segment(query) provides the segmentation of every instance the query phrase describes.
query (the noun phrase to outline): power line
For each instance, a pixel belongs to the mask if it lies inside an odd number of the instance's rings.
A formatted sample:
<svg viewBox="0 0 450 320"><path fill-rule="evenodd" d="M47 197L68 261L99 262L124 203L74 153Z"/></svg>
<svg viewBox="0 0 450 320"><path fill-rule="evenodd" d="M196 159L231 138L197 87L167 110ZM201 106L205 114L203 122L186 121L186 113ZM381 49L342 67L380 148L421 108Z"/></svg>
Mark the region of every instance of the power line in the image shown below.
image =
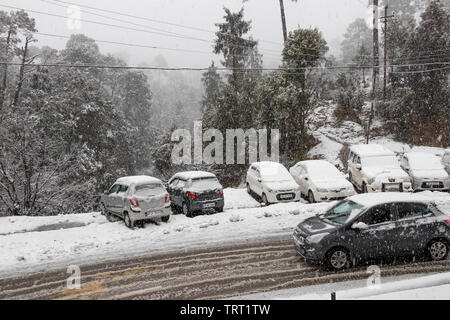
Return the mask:
<svg viewBox="0 0 450 320"><path fill-rule="evenodd" d="M395 74L409 74L422 73L426 73L430 72L439 71L450 69L450 66L445 67L426 70L408 71L391 71L388 73Z"/></svg>
<svg viewBox="0 0 450 320"><path fill-rule="evenodd" d="M32 64L26 66L41 67L49 67L72 68L85 68L108 69L142 70L179 71L207 71L210 67L202 67L198 68L188 67L164 67L142 66L128 66L106 65L73 64L49 63L42 63L40 64ZM289 68L238 68L216 67L216 70L221 71L285 71L314 70L341 69L369 68L374 66L353 66L332 66ZM434 65L450 65L450 61L446 62L439 62L418 64L414 64L392 65L395 67L412 67ZM18 66L22 65L21 63L9 62L0 62L0 63L4 65ZM380 68L383 66L375 66Z"/></svg>
<svg viewBox="0 0 450 320"><path fill-rule="evenodd" d="M52 0L53 2L57 2L81 7L112 14L129 17L146 21L162 24L193 30L210 33L217 33L217 31L210 30L196 27L179 24L169 22L161 20L153 19L145 17L128 14L116 11L104 9L101 8L84 5L79 4L67 1L57 0ZM259 40L260 42L269 43L282 46L282 43L266 40ZM44 0L40 1L49 2ZM226 34L225 32L221 34Z"/></svg>

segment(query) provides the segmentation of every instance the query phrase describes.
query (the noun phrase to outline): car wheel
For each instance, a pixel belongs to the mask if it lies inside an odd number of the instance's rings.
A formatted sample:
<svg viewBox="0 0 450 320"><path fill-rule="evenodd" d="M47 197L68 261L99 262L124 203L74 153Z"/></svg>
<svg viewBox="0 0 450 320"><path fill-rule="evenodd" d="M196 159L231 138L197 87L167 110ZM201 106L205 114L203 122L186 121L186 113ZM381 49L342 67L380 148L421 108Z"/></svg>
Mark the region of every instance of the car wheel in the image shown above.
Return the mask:
<svg viewBox="0 0 450 320"><path fill-rule="evenodd" d="M220 208L216 208L216 212L219 213L224 211L224 207L218 207Z"/></svg>
<svg viewBox="0 0 450 320"><path fill-rule="evenodd" d="M448 253L448 245L444 240L438 239L434 239L436 240L432 240L428 246L428 254L431 260L436 261L444 260L447 257Z"/></svg>
<svg viewBox="0 0 450 320"><path fill-rule="evenodd" d="M170 215L166 216L161 217L161 221L167 223L169 221L170 217Z"/></svg>
<svg viewBox="0 0 450 320"><path fill-rule="evenodd" d="M262 201L266 206L270 205L270 204L267 199L267 197L263 192L262 197Z"/></svg>
<svg viewBox="0 0 450 320"><path fill-rule="evenodd" d="M179 214L180 212L180 211L179 207L174 204L169 205L171 206L171 210L173 214Z"/></svg>
<svg viewBox="0 0 450 320"><path fill-rule="evenodd" d="M310 190L308 193L308 201L311 203L315 203L315 200L313 192Z"/></svg>
<svg viewBox="0 0 450 320"><path fill-rule="evenodd" d="M250 195L252 195L252 193L249 183L247 183L246 187L247 185L247 193Z"/></svg>
<svg viewBox="0 0 450 320"><path fill-rule="evenodd" d="M183 202L182 207L183 214L187 217L193 218L191 217L193 217L193 213L192 212L186 203L187 202Z"/></svg>
<svg viewBox="0 0 450 320"><path fill-rule="evenodd" d="M350 256L347 250L343 248L333 248L327 253L326 260L326 264L328 268L335 271L339 271L344 269L350 266Z"/></svg>
<svg viewBox="0 0 450 320"><path fill-rule="evenodd" d="M362 192L364 193L368 193L367 184L364 182L363 181L363 185Z"/></svg>
<svg viewBox="0 0 450 320"><path fill-rule="evenodd" d="M135 229L134 228L135 223L130 219L132 218L130 218L128 213L125 213L124 216L124 222L127 227L131 229Z"/></svg>

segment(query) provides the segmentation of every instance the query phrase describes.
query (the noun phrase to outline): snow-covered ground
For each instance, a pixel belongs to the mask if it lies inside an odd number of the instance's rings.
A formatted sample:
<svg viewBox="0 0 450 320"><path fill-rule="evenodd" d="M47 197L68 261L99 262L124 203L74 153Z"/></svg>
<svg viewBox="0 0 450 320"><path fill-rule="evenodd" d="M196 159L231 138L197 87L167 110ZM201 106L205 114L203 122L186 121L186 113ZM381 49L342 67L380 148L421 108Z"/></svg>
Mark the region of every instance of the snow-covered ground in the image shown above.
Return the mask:
<svg viewBox="0 0 450 320"><path fill-rule="evenodd" d="M182 249L188 249L251 241L264 238L290 235L297 224L306 218L326 210L333 203L307 204L299 202L272 205L268 207L260 207L259 203L247 195L246 189L226 190L227 209L221 214L198 216L192 219L181 215L173 215L168 223L154 224L146 224L144 228L127 229L121 221L110 223L100 213L91 213L50 217L0 217L0 276L2 277L23 272L62 267L72 264L79 264L117 258L165 252ZM428 192L421 193L436 200L442 210L450 214L450 193Z"/></svg>
<svg viewBox="0 0 450 320"><path fill-rule="evenodd" d="M337 300L367 299L370 300L435 300L439 299L450 300L450 273L442 273L427 276L419 275L412 275L381 278L379 284L375 285L366 279L327 284L316 285L257 294L241 297L238 299L249 299L253 300L266 299L264 300L277 299L306 300L331 300L331 292L335 292Z"/></svg>

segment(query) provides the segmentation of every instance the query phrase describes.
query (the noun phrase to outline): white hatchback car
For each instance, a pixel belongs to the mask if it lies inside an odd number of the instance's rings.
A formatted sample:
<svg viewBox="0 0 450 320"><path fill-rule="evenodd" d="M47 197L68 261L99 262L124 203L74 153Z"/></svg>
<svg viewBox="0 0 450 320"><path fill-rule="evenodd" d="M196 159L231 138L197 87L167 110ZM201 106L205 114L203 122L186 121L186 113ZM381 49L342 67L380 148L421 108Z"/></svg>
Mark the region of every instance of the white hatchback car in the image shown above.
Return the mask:
<svg viewBox="0 0 450 320"><path fill-rule="evenodd" d="M247 190L249 194L253 193L260 197L265 204L268 205L272 203L298 201L300 200L300 191L298 185L288 171L282 164L274 162L270 162L259 162L251 164L246 177Z"/></svg>
<svg viewBox="0 0 450 320"><path fill-rule="evenodd" d="M294 166L290 168L290 172L300 187L301 195L307 197L310 203L325 201L341 200L352 195L356 194L353 186L337 168L329 162L324 160L309 160L299 162Z"/></svg>
<svg viewBox="0 0 450 320"><path fill-rule="evenodd" d="M410 176L412 180L413 189L416 191L430 190L435 191L448 191L450 188L450 178L443 165L440 158L434 154L428 153L410 152L404 154L400 162L401 166Z"/></svg>

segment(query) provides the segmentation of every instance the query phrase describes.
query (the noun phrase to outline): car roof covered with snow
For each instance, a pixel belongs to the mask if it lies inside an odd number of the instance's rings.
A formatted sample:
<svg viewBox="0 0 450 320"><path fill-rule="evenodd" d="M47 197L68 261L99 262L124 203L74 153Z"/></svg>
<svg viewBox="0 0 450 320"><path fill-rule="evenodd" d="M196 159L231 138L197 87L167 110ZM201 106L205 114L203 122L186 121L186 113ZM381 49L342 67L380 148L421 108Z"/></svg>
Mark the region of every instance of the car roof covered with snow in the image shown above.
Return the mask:
<svg viewBox="0 0 450 320"><path fill-rule="evenodd" d="M429 203L434 201L426 196L414 193L398 192L377 192L375 193L369 193L359 194L346 198L349 200L353 201L366 207L370 207L381 204L399 202L414 202Z"/></svg>
<svg viewBox="0 0 450 320"><path fill-rule="evenodd" d="M341 176L340 172L333 164L328 161L324 160L304 160L306 161L301 161L296 164L296 165L300 165L305 166L309 173L311 173L321 175L325 175Z"/></svg>
<svg viewBox="0 0 450 320"><path fill-rule="evenodd" d="M395 156L394 152L381 145L377 144L361 144L357 145L351 145L350 150L354 153L355 153L361 157L365 157L386 156Z"/></svg>
<svg viewBox="0 0 450 320"><path fill-rule="evenodd" d="M266 169L281 168L285 168L282 164L278 162L266 161L262 161L260 162L256 162L251 164L251 165L260 169Z"/></svg>
<svg viewBox="0 0 450 320"><path fill-rule="evenodd" d="M142 175L140 176L132 176L122 177L116 180L115 184L130 185L139 185L151 183L162 183L161 180L154 177Z"/></svg>
<svg viewBox="0 0 450 320"><path fill-rule="evenodd" d="M193 179L206 178L216 178L216 177L213 173L202 171L187 171L183 172L179 172L174 175L171 179L171 180L174 178L179 178L185 180Z"/></svg>

